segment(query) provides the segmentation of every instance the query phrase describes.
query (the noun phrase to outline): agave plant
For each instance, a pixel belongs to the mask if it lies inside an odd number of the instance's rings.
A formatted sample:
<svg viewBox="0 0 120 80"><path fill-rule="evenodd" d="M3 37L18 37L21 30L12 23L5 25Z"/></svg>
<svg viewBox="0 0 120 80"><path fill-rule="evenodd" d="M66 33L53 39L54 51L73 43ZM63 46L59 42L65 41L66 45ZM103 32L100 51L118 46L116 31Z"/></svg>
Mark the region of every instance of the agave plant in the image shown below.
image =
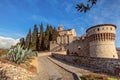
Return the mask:
<svg viewBox="0 0 120 80"><path fill-rule="evenodd" d="M35 54L33 54L31 49L26 49L28 48L24 49L23 50L23 45L22 47L19 45L18 45L15 47L10 49L8 53L8 60L9 60L18 64L25 63L27 65L29 65L29 59L32 59L34 55Z"/></svg>

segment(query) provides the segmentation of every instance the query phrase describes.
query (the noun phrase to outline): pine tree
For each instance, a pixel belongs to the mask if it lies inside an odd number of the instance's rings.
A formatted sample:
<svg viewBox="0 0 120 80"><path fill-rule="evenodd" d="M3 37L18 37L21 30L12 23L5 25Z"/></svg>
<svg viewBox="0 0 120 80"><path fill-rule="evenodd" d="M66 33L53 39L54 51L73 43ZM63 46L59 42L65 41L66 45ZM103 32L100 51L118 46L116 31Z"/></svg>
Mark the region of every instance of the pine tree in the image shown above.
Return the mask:
<svg viewBox="0 0 120 80"><path fill-rule="evenodd" d="M29 33L27 34L26 39L25 48L28 48L29 50L31 43L31 29L29 29Z"/></svg>
<svg viewBox="0 0 120 80"><path fill-rule="evenodd" d="M36 50L34 51L38 50L38 30L37 25L34 25L34 30L32 34L32 42L31 46L32 50Z"/></svg>

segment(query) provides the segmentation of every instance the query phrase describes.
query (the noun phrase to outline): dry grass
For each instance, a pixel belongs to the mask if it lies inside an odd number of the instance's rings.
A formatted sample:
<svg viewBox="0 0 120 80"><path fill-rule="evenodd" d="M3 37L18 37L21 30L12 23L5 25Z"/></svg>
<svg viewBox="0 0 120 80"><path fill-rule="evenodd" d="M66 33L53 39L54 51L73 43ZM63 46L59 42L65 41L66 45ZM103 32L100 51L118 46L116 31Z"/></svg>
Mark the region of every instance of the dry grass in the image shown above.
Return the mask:
<svg viewBox="0 0 120 80"><path fill-rule="evenodd" d="M119 79L107 76L108 75L98 74L88 74L90 75L86 75L80 76L81 80L119 80Z"/></svg>
<svg viewBox="0 0 120 80"><path fill-rule="evenodd" d="M22 64L20 65L23 69L24 68L36 74L37 72L37 71L36 67L32 65L28 66L25 65L27 64Z"/></svg>
<svg viewBox="0 0 120 80"><path fill-rule="evenodd" d="M21 67L27 70L36 74L37 74L37 68L32 65L29 66L29 67L25 65L27 64L23 64L19 65L14 63L15 62L11 62L5 59L1 59L0 57L0 61L3 63L5 63L13 65L17 67Z"/></svg>
<svg viewBox="0 0 120 80"><path fill-rule="evenodd" d="M35 73L39 72L38 71L38 65L37 58L35 56L34 59L31 59L29 60L30 66L26 66L26 64L21 64L21 66Z"/></svg>
<svg viewBox="0 0 120 80"><path fill-rule="evenodd" d="M8 53L8 51L9 50L5 49L0 48L0 56L4 55Z"/></svg>

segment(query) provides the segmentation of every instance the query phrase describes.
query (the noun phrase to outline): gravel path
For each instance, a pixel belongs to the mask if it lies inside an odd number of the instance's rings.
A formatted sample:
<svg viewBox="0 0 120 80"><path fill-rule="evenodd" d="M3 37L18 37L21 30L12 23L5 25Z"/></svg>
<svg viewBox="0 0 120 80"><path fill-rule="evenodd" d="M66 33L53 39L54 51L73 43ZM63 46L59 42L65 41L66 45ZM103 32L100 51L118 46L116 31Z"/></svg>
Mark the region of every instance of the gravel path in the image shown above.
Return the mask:
<svg viewBox="0 0 120 80"><path fill-rule="evenodd" d="M52 62L47 58L49 56L45 55L43 56L39 56L38 59L39 65L38 63L39 67L39 73L36 79L33 80L74 80L73 77L74 76L70 73L66 71Z"/></svg>

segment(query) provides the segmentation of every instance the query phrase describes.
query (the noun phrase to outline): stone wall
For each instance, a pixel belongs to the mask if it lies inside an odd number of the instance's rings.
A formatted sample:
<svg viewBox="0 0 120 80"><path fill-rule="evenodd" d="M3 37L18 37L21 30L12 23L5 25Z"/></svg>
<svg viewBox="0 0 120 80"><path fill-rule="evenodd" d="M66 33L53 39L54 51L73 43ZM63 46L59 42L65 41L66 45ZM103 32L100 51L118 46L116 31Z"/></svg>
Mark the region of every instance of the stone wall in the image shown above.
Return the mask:
<svg viewBox="0 0 120 80"><path fill-rule="evenodd" d="M92 57L107 58L114 58L118 59L118 56L115 48L115 44L116 30L116 26L111 24L100 24L102 25L98 25L88 28L89 29L85 32L87 33L85 34L80 37L78 37L78 39L71 41L67 47L67 50L69 50L70 55L75 55L77 54L79 56Z"/></svg>
<svg viewBox="0 0 120 80"><path fill-rule="evenodd" d="M35 77L35 74L37 73L32 73L30 69L29 72L27 69L23 68L18 65L8 61L1 59L0 60L0 70L5 70L6 72L6 76L9 77L7 80L29 80L34 77ZM0 80L2 80L1 78ZM6 79L5 78L5 80L6 80Z"/></svg>
<svg viewBox="0 0 120 80"><path fill-rule="evenodd" d="M89 45L87 44L88 40L89 39L85 39L85 36L81 36L83 37L77 37L76 40L75 40L70 43L69 44L66 48L68 51L69 49L69 55L76 55L77 54L79 56L90 56L89 51Z"/></svg>
<svg viewBox="0 0 120 80"><path fill-rule="evenodd" d="M120 50L117 50L118 57L120 60Z"/></svg>
<svg viewBox="0 0 120 80"><path fill-rule="evenodd" d="M107 32L116 34L116 26L111 24L102 24L98 25L88 28L86 31L87 36L93 35L93 34L106 33Z"/></svg>
<svg viewBox="0 0 120 80"><path fill-rule="evenodd" d="M115 46L113 41L93 41L95 42L90 42L90 54L91 52L90 56L95 57L108 58L118 58L117 52L116 51Z"/></svg>
<svg viewBox="0 0 120 80"><path fill-rule="evenodd" d="M61 50L65 50L66 44L72 43L73 42L75 37L76 37L76 33L74 29L70 29L66 30L61 29L63 27L59 27L60 29L58 29L58 33L57 40L55 41L50 41L50 51L60 51L60 49L61 47Z"/></svg>
<svg viewBox="0 0 120 80"><path fill-rule="evenodd" d="M53 57L66 61L72 63L85 66L88 67L90 67L94 69L98 69L101 73L102 72L113 74L120 75L120 59L116 59L104 58L100 58L86 57L81 57L73 56L69 56L58 54L52 54Z"/></svg>
<svg viewBox="0 0 120 80"><path fill-rule="evenodd" d="M59 45L55 42L57 41L50 41L50 51L53 51L57 49L58 46L59 48Z"/></svg>
<svg viewBox="0 0 120 80"><path fill-rule="evenodd" d="M111 24L100 24L102 25L97 25L90 28L86 31L87 37L89 40L89 47L90 47L89 49L90 57L94 57L109 58L114 58L118 59L118 57L115 47L116 30L116 26Z"/></svg>

